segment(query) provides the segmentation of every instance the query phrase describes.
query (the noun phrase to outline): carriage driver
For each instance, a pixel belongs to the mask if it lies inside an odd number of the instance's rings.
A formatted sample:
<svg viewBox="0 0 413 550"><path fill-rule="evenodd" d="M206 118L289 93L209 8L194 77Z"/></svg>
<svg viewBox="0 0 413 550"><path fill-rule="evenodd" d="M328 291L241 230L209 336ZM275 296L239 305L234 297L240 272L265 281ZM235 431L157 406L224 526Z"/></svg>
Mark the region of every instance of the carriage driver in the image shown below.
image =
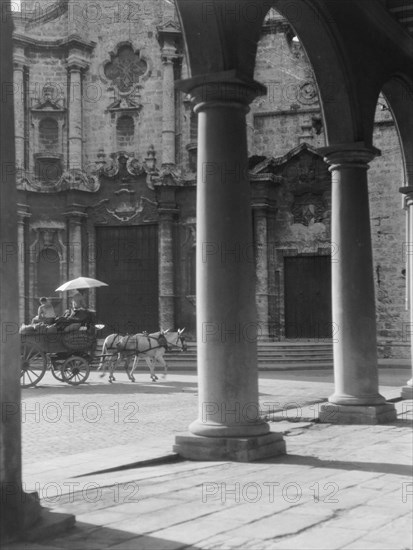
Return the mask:
<svg viewBox="0 0 413 550"><path fill-rule="evenodd" d="M75 311L81 309L87 309L86 300L85 296L82 290L83 289L77 289L74 295L72 296L71 301L72 309Z"/></svg>

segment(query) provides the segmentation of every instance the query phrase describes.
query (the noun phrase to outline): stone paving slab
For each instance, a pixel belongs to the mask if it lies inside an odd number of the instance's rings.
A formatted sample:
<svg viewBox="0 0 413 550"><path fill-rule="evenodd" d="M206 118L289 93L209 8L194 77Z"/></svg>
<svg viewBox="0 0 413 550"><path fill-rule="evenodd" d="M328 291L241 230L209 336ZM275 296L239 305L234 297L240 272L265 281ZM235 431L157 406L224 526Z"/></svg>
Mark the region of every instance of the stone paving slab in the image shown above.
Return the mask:
<svg viewBox="0 0 413 550"><path fill-rule="evenodd" d="M35 544L21 543L5 546L3 550L89 550L110 548L139 550L188 549L192 548L221 550L236 548L264 550L320 548L350 550L365 549L412 550L411 520L413 496L412 469L412 402L397 401L398 420L385 426L355 426L320 424L314 421L314 403L302 404L295 409L289 408L293 421L288 421L283 408L274 414L270 423L272 430L284 432L288 455L253 463L176 461L99 473L95 471L117 465L131 464L139 457L168 458L172 436L150 437L125 445L108 446L34 464L26 470L26 480L39 480L50 489L69 483L58 495L43 494L42 504L55 512L76 513L77 525L64 535ZM265 380L264 392L276 401L275 381ZM399 388L385 387L386 398L399 398ZM325 391L322 382L318 395Z"/></svg>

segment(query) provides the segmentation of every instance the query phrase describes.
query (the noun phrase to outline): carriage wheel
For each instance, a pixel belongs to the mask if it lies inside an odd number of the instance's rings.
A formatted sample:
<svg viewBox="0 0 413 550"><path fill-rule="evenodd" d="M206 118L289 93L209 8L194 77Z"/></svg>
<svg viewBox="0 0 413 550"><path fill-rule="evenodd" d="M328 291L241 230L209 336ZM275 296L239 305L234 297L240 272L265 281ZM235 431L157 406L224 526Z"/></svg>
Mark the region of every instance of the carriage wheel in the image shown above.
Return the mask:
<svg viewBox="0 0 413 550"><path fill-rule="evenodd" d="M80 356L72 355L64 362L61 368L62 377L64 381L72 385L78 385L85 382L89 376L90 370L90 364L85 358Z"/></svg>
<svg viewBox="0 0 413 550"><path fill-rule="evenodd" d="M62 374L61 368L58 363L55 362L57 361L52 361L52 368L50 369L54 378L60 382L64 382L65 381Z"/></svg>
<svg viewBox="0 0 413 550"><path fill-rule="evenodd" d="M40 347L32 343L26 343L21 345L21 369L20 384L22 388L34 387L43 377L47 368L47 357Z"/></svg>

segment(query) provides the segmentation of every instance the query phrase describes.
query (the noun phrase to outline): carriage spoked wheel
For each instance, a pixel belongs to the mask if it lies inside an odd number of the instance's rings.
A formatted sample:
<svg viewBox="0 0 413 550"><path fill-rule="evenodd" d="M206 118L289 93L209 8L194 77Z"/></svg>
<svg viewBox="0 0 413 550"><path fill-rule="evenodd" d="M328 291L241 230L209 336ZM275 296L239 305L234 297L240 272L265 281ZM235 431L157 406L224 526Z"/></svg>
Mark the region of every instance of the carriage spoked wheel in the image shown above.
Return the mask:
<svg viewBox="0 0 413 550"><path fill-rule="evenodd" d="M62 374L61 366L54 361L52 359L52 365L51 369L50 369L54 378L60 382L64 382L65 381Z"/></svg>
<svg viewBox="0 0 413 550"><path fill-rule="evenodd" d="M47 357L40 347L32 343L25 343L21 345L21 369L20 384L22 388L34 387L43 377L47 368Z"/></svg>
<svg viewBox="0 0 413 550"><path fill-rule="evenodd" d="M64 381L72 385L78 385L85 382L89 376L90 370L90 366L89 361L84 358L84 357L73 355L66 359L61 368L62 377Z"/></svg>

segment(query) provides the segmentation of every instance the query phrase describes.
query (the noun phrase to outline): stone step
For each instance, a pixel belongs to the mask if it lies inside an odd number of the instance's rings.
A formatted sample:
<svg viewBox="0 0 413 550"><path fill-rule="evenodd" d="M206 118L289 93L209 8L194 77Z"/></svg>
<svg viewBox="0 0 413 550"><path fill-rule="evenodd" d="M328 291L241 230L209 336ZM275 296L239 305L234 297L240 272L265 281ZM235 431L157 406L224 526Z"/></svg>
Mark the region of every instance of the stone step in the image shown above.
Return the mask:
<svg viewBox="0 0 413 550"><path fill-rule="evenodd" d="M261 370L308 369L328 369L333 367L333 351L331 342L305 341L284 341L282 342L259 342L257 351L258 367ZM188 348L186 352L180 352L172 351L166 353L166 360L168 364L168 369L173 370L197 370L197 342L187 342ZM148 368L142 361L138 366L138 371L144 371ZM99 355L104 340L98 342L98 348L96 354Z"/></svg>

